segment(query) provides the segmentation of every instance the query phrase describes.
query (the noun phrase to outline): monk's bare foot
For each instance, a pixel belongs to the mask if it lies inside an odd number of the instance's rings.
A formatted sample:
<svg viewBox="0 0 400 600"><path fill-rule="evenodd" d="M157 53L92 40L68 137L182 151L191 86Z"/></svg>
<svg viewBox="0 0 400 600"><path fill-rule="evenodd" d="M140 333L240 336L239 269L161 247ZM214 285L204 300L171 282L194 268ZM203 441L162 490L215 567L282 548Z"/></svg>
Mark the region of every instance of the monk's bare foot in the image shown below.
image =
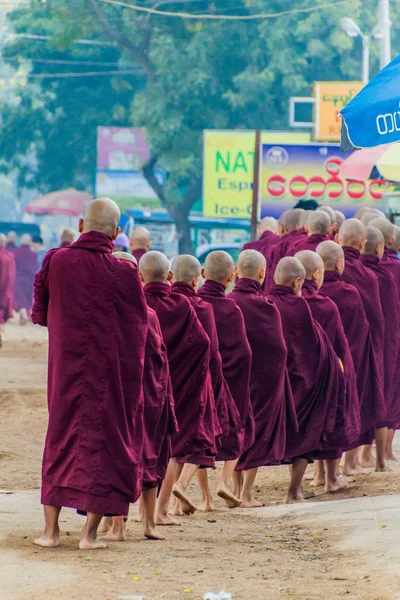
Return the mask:
<svg viewBox="0 0 400 600"><path fill-rule="evenodd" d="M106 533L102 535L102 538L109 541L116 542L125 542L126 540L126 530L121 531L121 530L116 531L112 530L111 530Z"/></svg>
<svg viewBox="0 0 400 600"><path fill-rule="evenodd" d="M391 453L391 454L387 456L385 460L396 462L398 462L397 456L393 453Z"/></svg>
<svg viewBox="0 0 400 600"><path fill-rule="evenodd" d="M305 503L307 502L303 496L301 492L300 492L295 495L288 493L286 497L285 504L294 504Z"/></svg>
<svg viewBox="0 0 400 600"><path fill-rule="evenodd" d="M325 492L330 493L334 493L342 489L344 489L348 487L348 483L347 478L342 475L338 476L335 482L329 481L328 480L325 486Z"/></svg>
<svg viewBox="0 0 400 600"><path fill-rule="evenodd" d="M365 459L361 458L360 464L363 469L370 469L375 467L376 462L374 458L372 457L369 459Z"/></svg>
<svg viewBox="0 0 400 600"><path fill-rule="evenodd" d="M174 505L171 511L171 514L174 516L183 516L184 514L184 513L181 507L181 504L178 500Z"/></svg>
<svg viewBox="0 0 400 600"><path fill-rule="evenodd" d="M92 550L103 549L107 548L107 544L97 539L93 540L86 539L82 539L79 544L79 549L84 550Z"/></svg>
<svg viewBox="0 0 400 600"><path fill-rule="evenodd" d="M376 465L375 472L380 473L387 473L391 472L391 469L386 465Z"/></svg>
<svg viewBox="0 0 400 600"><path fill-rule="evenodd" d="M51 537L44 535L39 538L35 540L34 539L34 544L41 547L46 548L58 548L59 546L59 536L57 535Z"/></svg>
<svg viewBox="0 0 400 600"><path fill-rule="evenodd" d="M311 481L315 479L314 474L312 471L310 471L305 474L303 479L307 481Z"/></svg>
<svg viewBox="0 0 400 600"><path fill-rule="evenodd" d="M230 508L231 509L239 507L241 503L239 499L223 484L220 484L218 488L217 489L217 494L220 498L224 499L229 509Z"/></svg>
<svg viewBox="0 0 400 600"><path fill-rule="evenodd" d="M214 508L211 500L204 500L200 506L198 508L199 511L206 512L213 512L214 510Z"/></svg>
<svg viewBox="0 0 400 600"><path fill-rule="evenodd" d="M162 534L158 533L156 529L152 527L146 527L144 530L144 536L146 539L153 540L165 540L165 538Z"/></svg>
<svg viewBox="0 0 400 600"><path fill-rule="evenodd" d="M325 478L314 477L311 483L312 488L313 487L321 487L325 485Z"/></svg>
<svg viewBox="0 0 400 600"><path fill-rule="evenodd" d="M98 533L103 535L110 532L112 528L113 524L113 522L112 517L103 517L98 530Z"/></svg>
<svg viewBox="0 0 400 600"><path fill-rule="evenodd" d="M246 500L242 500L240 506L240 508L261 508L265 506L264 504L252 498L253 499Z"/></svg>
<svg viewBox="0 0 400 600"><path fill-rule="evenodd" d="M365 470L360 466L362 465L357 465L354 467L345 466L343 473L346 476L351 476L360 475L365 473Z"/></svg>
<svg viewBox="0 0 400 600"><path fill-rule="evenodd" d="M157 515L155 519L156 525L161 526L180 526L181 524L178 520L174 519L168 514L169 515Z"/></svg>
<svg viewBox="0 0 400 600"><path fill-rule="evenodd" d="M172 492L175 497L179 499L183 513L186 515L190 515L195 513L197 509L196 508L186 493L181 484L176 483L173 488Z"/></svg>

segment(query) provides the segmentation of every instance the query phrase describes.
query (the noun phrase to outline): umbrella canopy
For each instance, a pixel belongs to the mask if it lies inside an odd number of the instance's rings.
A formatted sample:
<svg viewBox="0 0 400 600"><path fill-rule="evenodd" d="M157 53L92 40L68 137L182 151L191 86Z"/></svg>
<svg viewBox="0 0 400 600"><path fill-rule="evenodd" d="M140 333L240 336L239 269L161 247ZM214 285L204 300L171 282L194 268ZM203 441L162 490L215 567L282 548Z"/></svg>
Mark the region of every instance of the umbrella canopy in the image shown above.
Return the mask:
<svg viewBox="0 0 400 600"><path fill-rule="evenodd" d="M343 117L341 149L347 151L353 148L368 148L400 141L400 56L398 56L366 85L346 106L340 113Z"/></svg>
<svg viewBox="0 0 400 600"><path fill-rule="evenodd" d="M25 212L36 214L60 215L71 216L79 216L85 213L87 204L93 199L91 195L87 193L78 191L72 188L66 190L58 191L45 195L39 197L25 207Z"/></svg>
<svg viewBox="0 0 400 600"><path fill-rule="evenodd" d="M341 166L341 175L346 179L358 181L364 181L368 179L375 179L382 178L388 181L395 182L400 182L400 144L392 144L390 145L382 145L371 148L367 148L352 153L349 157L345 159Z"/></svg>

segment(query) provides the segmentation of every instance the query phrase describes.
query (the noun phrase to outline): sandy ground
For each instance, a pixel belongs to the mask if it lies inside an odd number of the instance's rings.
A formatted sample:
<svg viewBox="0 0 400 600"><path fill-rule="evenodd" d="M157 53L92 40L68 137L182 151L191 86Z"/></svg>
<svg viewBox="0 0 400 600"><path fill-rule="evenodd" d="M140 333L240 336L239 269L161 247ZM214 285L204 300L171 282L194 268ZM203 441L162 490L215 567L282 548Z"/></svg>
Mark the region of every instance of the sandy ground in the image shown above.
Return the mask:
<svg viewBox="0 0 400 600"><path fill-rule="evenodd" d="M0 489L11 493L0 493L0 600L32 600L55 597L61 600L114 600L120 597L145 596L147 600L159 598L202 598L207 591L225 589L232 593L233 600L265 599L307 600L314 599L393 600L400 589L399 573L379 567L371 571L364 553L342 543L351 530L335 523L334 512L324 521L304 516L295 511L279 512L279 507L249 511L227 509L217 500L215 513L182 518L180 527L168 529L166 542L150 542L142 539L140 525L134 522L136 507L132 510L127 543L111 545L106 551L84 553L76 549L82 521L73 511L67 510L62 515L62 547L54 551L37 549L31 540L41 532L42 518L39 496L41 456L47 420L46 391L47 336L45 330L30 326L23 328L10 324L0 358ZM349 488L334 497L338 500L400 493L400 468L395 463L390 474L369 473L352 481ZM279 505L284 497L288 476L286 467L263 469L258 478L257 498L268 506ZM311 500L308 506L312 513L313 502L325 502L333 499L321 490L314 491L306 481L306 491ZM194 483L188 491L197 502L199 495ZM211 479L214 488L218 473L213 473Z"/></svg>

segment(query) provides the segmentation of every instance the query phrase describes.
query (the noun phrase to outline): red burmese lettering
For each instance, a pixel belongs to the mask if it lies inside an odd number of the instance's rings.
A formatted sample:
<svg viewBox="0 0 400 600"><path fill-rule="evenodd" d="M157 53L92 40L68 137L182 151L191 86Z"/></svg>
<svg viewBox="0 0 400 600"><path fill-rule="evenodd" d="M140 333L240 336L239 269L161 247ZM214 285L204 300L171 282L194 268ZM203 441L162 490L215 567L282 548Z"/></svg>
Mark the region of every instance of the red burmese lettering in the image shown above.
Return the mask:
<svg viewBox="0 0 400 600"><path fill-rule="evenodd" d="M289 186L289 190L292 196L296 198L300 198L306 195L308 191L308 181L306 177L299 175L295 175L291 180ZM302 189L296 189L294 186L299 183L304 184L305 187Z"/></svg>
<svg viewBox="0 0 400 600"><path fill-rule="evenodd" d="M379 191L377 191L374 189L376 185L380 188L388 186L387 185L387 181L385 180L379 180L375 179L370 181L369 188L370 195L375 199L377 200L381 200L382 198L382 193Z"/></svg>
<svg viewBox="0 0 400 600"><path fill-rule="evenodd" d="M360 199L364 197L366 192L366 187L365 182L355 181L348 181L347 186L347 192L349 196L349 197L355 200Z"/></svg>
<svg viewBox="0 0 400 600"><path fill-rule="evenodd" d="M278 197L284 195L285 191L286 178L277 174L270 177L267 182L267 189L268 193L274 197ZM281 185L275 185L277 184L283 184Z"/></svg>
<svg viewBox="0 0 400 600"><path fill-rule="evenodd" d="M327 180L327 189L334 184L336 184L340 187L337 189L330 189L328 193L328 197L332 199L334 199L338 198L343 194L344 190L344 184L342 179L338 177L334 176Z"/></svg>
<svg viewBox="0 0 400 600"><path fill-rule="evenodd" d="M324 179L320 176L312 176L309 180L309 185L311 186L314 184L321 184L321 188L312 187L312 188L311 195L310 193L311 198L317 199L323 197L325 193L326 189L326 183Z"/></svg>
<svg viewBox="0 0 400 600"><path fill-rule="evenodd" d="M340 168L342 164L342 159L339 157L333 156L328 158L325 162L325 168L328 174L332 176L338 176L340 173Z"/></svg>

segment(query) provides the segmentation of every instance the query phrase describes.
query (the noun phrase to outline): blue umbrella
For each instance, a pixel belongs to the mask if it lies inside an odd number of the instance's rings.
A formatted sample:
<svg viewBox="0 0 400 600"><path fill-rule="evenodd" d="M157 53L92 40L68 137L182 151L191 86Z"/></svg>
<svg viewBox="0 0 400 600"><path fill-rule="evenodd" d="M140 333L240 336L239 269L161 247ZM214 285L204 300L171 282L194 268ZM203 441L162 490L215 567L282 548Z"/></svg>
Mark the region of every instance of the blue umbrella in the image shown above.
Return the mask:
<svg viewBox="0 0 400 600"><path fill-rule="evenodd" d="M341 148L343 152L356 148L366 148L400 141L400 56L398 56L369 82L345 107L340 113L343 118L342 125Z"/></svg>

